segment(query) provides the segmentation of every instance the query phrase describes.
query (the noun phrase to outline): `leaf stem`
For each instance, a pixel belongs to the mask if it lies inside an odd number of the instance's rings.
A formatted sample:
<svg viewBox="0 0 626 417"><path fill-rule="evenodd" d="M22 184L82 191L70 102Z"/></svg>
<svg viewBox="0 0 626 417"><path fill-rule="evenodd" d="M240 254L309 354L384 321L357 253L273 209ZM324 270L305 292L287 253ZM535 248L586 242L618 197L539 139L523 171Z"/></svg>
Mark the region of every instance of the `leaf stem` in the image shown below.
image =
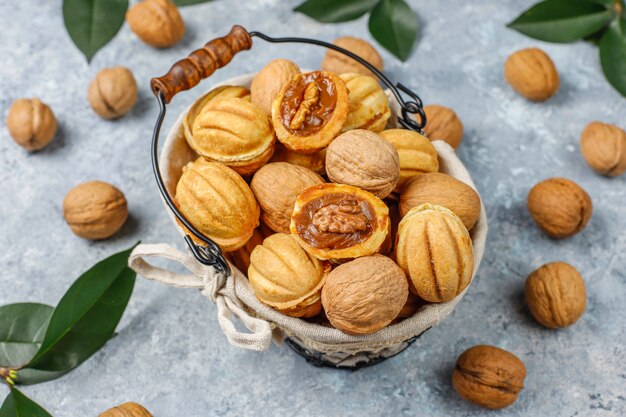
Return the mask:
<svg viewBox="0 0 626 417"><path fill-rule="evenodd" d="M622 0L614 0L614 9L619 17L623 15L623 5Z"/></svg>

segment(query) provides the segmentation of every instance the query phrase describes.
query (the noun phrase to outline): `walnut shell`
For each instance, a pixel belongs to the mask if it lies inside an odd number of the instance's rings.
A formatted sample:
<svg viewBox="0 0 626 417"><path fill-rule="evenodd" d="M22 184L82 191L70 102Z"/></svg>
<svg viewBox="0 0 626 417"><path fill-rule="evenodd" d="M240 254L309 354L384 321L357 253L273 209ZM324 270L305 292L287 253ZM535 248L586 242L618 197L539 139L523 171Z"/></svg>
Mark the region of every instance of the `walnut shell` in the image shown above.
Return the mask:
<svg viewBox="0 0 626 417"><path fill-rule="evenodd" d="M251 83L251 101L267 114L271 115L272 102L279 93L284 85L290 81L295 76L300 73L300 69L297 64L289 60L283 59L275 59L268 64L255 75Z"/></svg>
<svg viewBox="0 0 626 417"><path fill-rule="evenodd" d="M474 268L474 260L472 243L468 232L460 219L451 211L444 207L428 204L424 204L410 210L399 223L396 247L396 259L398 264L408 276L412 285L411 290L424 300L431 302L444 302L452 300L464 290L471 282Z"/></svg>
<svg viewBox="0 0 626 417"><path fill-rule="evenodd" d="M389 325L397 316L403 307L408 297L408 283L405 275L401 268L390 259L381 255L373 255L359 258L336 267L328 276L322 291L322 304L327 317L333 326L342 331L349 334L367 334L375 332Z"/></svg>
<svg viewBox="0 0 626 417"><path fill-rule="evenodd" d="M99 181L90 181L76 186L67 193L63 202L63 211L65 220L75 234L85 239L98 240L109 238L121 229L128 217L128 211L127 202L122 192L115 187L107 183Z"/></svg>
<svg viewBox="0 0 626 417"><path fill-rule="evenodd" d="M296 75L289 83L285 84L272 104L272 121L278 140L289 149L293 151L308 154L319 152L329 144L340 132L346 120L348 112L348 91L342 79L332 72L314 71L309 73Z"/></svg>
<svg viewBox="0 0 626 417"><path fill-rule="evenodd" d="M544 265L530 274L525 283L525 296L526 302L534 318L543 325L553 329L566 327L576 322L584 313L586 305L586 290L584 281L579 272L569 264L562 262L554 262Z"/></svg>
<svg viewBox="0 0 626 417"><path fill-rule="evenodd" d="M571 236L585 228L592 214L592 201L588 194L577 184L570 180L562 178L552 178L543 181L534 186L528 194L527 204L530 212L539 227L550 236L554 238L563 238Z"/></svg>
<svg viewBox="0 0 626 417"><path fill-rule="evenodd" d="M617 126L598 122L591 122L583 131L580 140L580 148L582 155L589 166L597 172L603 175L610 176L618 176L622 174L626 171L626 132Z"/></svg>
<svg viewBox="0 0 626 417"><path fill-rule="evenodd" d="M526 371L524 364L517 356L505 350L493 346L479 345L466 350L458 359L452 377L453 385L458 394L466 400L490 409L500 409L511 405L516 401L519 394L523 388Z"/></svg>
<svg viewBox="0 0 626 417"><path fill-rule="evenodd" d="M214 241L225 251L233 251L240 248L252 237L254 230L259 224L260 209L251 190L238 173L223 164L208 161L201 157L185 166L181 177L176 188L176 202L182 214L201 232Z"/></svg>
<svg viewBox="0 0 626 417"><path fill-rule="evenodd" d="M384 71L384 64L380 55L374 46L368 42L362 39L349 36L337 38L333 44L349 51L366 60L380 71ZM371 71L353 59L339 52L329 49L321 65L322 70L333 72L338 74L347 73L357 73L370 76L376 76Z"/></svg>
<svg viewBox="0 0 626 417"><path fill-rule="evenodd" d="M455 149L461 144L464 129L461 121L452 109L439 105L429 105L424 107L427 122L424 127L424 131L430 140L443 140Z"/></svg>
<svg viewBox="0 0 626 417"><path fill-rule="evenodd" d="M326 153L326 171L329 178L332 182L351 185L370 192L380 198L384 198L392 192L398 181L400 174L400 163L398 153L393 145L377 134L366 130L357 129L346 132L337 137L329 146Z"/></svg>
<svg viewBox="0 0 626 417"><path fill-rule="evenodd" d="M507 81L519 94L532 101L545 101L554 95L558 91L560 84L559 76L553 62L545 52L537 48L528 48L516 52L507 58L505 65L504 72Z"/></svg>
<svg viewBox="0 0 626 417"><path fill-rule="evenodd" d="M36 98L31 99L19 99L14 101L11 106L7 115L6 124L10 134L16 143L28 151L35 151L43 149L51 142L55 135L57 130L57 121L50 107Z"/></svg>
<svg viewBox="0 0 626 417"><path fill-rule="evenodd" d="M380 133L381 137L393 144L397 151L399 156L400 170L400 176L394 191L399 193L410 178L420 173L431 172L437 172L439 168L438 154L431 142L425 137L416 132L405 129L389 129Z"/></svg>
<svg viewBox="0 0 626 417"><path fill-rule="evenodd" d="M146 409L138 403L131 402L127 402L112 408L100 414L99 417L152 417L152 414Z"/></svg>
<svg viewBox="0 0 626 417"><path fill-rule="evenodd" d="M250 185L253 192L262 210L262 219L271 229L277 232L289 233L291 217L296 199L303 190L311 186L324 183L323 179L317 174L306 168L282 162L278 162L265 165L255 173Z"/></svg>
<svg viewBox="0 0 626 417"><path fill-rule="evenodd" d="M272 127L266 114L247 99L232 97L215 100L211 100L201 109L194 119L191 129L191 138L186 137L190 147L200 155L210 160L223 163L242 175L247 175L253 173L270 159L274 150L275 137Z"/></svg>
<svg viewBox="0 0 626 417"><path fill-rule="evenodd" d="M255 247L250 256L250 266L248 270L248 278L257 298L262 302L287 315L295 317L311 317L321 312L321 304L320 293L330 269L330 263L320 261L300 247L293 235L278 233L265 238L262 245Z"/></svg>
<svg viewBox="0 0 626 417"><path fill-rule="evenodd" d="M425 173L416 175L407 182L401 194L399 204L401 216L405 216L412 208L423 204L428 203L445 207L455 213L461 220L469 231L476 223L480 217L481 205L480 197L475 190L463 182L451 176L441 173Z"/></svg>
<svg viewBox="0 0 626 417"><path fill-rule="evenodd" d="M290 150L280 143L276 143L276 149L270 161L273 162L284 162L300 166L307 168L316 173L322 175L326 173L325 168L326 148L325 148L318 152L311 154L302 154Z"/></svg>
<svg viewBox="0 0 626 417"><path fill-rule="evenodd" d="M172 46L180 41L183 37L185 33L185 25L175 3L170 0L143 0L129 9L126 14L126 19L131 29L143 42L154 47L161 48L166 48Z"/></svg>
<svg viewBox="0 0 626 417"><path fill-rule="evenodd" d="M98 72L88 88L88 100L93 110L101 117L107 119L113 119L121 117L129 111L135 105L137 98L137 85L134 77L131 71L127 68L119 66L104 69Z"/></svg>
<svg viewBox="0 0 626 417"><path fill-rule="evenodd" d="M355 129L365 129L375 132L379 132L384 129L391 114L388 102L388 98L376 79L369 76L363 75L356 73L340 74L340 77L345 83L349 93L349 108L348 115L342 130L344 132Z"/></svg>
<svg viewBox="0 0 626 417"><path fill-rule="evenodd" d="M390 228L389 211L385 203L372 194L359 188L347 185L331 184L323 184L310 187L303 191L298 197L295 204L291 220L290 231L304 249L318 258L338 260L354 258L374 254L378 251L385 240Z"/></svg>

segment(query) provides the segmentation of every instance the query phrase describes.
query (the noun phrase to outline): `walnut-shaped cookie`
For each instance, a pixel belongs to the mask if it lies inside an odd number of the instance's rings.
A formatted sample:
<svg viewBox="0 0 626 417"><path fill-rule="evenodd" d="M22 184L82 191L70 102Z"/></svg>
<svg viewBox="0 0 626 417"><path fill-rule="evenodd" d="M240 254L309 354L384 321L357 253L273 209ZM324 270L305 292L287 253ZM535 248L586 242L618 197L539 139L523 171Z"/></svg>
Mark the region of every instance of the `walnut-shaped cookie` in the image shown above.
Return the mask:
<svg viewBox="0 0 626 417"><path fill-rule="evenodd" d="M210 160L222 163L232 168L241 175L248 175L253 173L270 159L273 153L275 138L273 129L266 114L248 100L240 98L226 98L218 100L213 100L203 107L195 118L193 124L190 145L198 154Z"/></svg>
<svg viewBox="0 0 626 417"><path fill-rule="evenodd" d="M346 132L337 137L329 146L326 153L326 171L329 178L332 182L351 185L370 192L380 198L385 198L390 194L396 185L400 174L400 165L398 153L393 145L374 132L360 129Z"/></svg>
<svg viewBox="0 0 626 417"><path fill-rule="evenodd" d="M409 278L411 291L423 299L430 302L443 302L450 301L462 292L471 282L474 266L474 260L472 243L468 232L461 220L451 211L443 207L429 204L424 204L410 210L399 224L396 247L396 261Z"/></svg>
<svg viewBox="0 0 626 417"><path fill-rule="evenodd" d="M314 172L321 175L325 174L325 168L326 148L318 152L311 154L304 154L292 151L288 149L279 142L275 145L275 150L270 162L283 162L304 167L309 169Z"/></svg>
<svg viewBox="0 0 626 417"><path fill-rule="evenodd" d="M305 189L314 185L323 184L324 180L317 174L306 168L283 162L268 163L256 172L250 184L252 190L262 210L262 221L273 230L277 232L289 233L289 229L294 205L299 194Z"/></svg>
<svg viewBox="0 0 626 417"><path fill-rule="evenodd" d="M308 154L315 153L323 149L341 132L348 114L348 92L344 82L336 74L320 71L315 71L309 73L296 75L290 82L285 85L272 104L272 121L278 140L292 151Z"/></svg>
<svg viewBox="0 0 626 417"><path fill-rule="evenodd" d="M255 247L250 256L250 265L248 271L248 278L257 298L262 302L284 314L295 317L313 317L321 311L321 303L320 294L326 278L331 268L330 263L320 261L303 249L292 235L281 233L277 233L266 238L261 245Z"/></svg>
<svg viewBox="0 0 626 417"><path fill-rule="evenodd" d="M177 185L175 200L180 211L199 231L214 241L225 251L233 251L239 249L252 237L254 230L259 224L260 210L252 192L242 177L230 168L220 163L211 162L201 157L194 161L184 166L182 175Z"/></svg>
<svg viewBox="0 0 626 417"><path fill-rule="evenodd" d="M390 229L389 211L384 202L372 194L359 188L347 185L333 184L323 184L311 187L303 191L298 197L295 204L291 220L290 231L303 248L321 260L331 259L340 260L375 254L384 242Z"/></svg>
<svg viewBox="0 0 626 417"><path fill-rule="evenodd" d="M265 237L260 227L255 229L251 238L240 248L232 252L224 253L227 260L236 266L242 273L246 274L250 264L250 256L255 247L261 244Z"/></svg>
<svg viewBox="0 0 626 417"><path fill-rule="evenodd" d="M195 119L204 107L211 102L227 98L240 98L250 100L250 92L247 88L239 86L232 86L228 85L215 88L205 94L194 102L185 115L183 119L183 128L185 137L190 145L193 141L193 131L192 129Z"/></svg>
<svg viewBox="0 0 626 417"><path fill-rule="evenodd" d="M379 132L384 129L391 114L387 96L376 79L369 76L355 73L348 73L346 74L341 74L340 78L344 81L349 92L349 111L346 121L342 130L346 131L354 129L366 129L375 132Z"/></svg>
<svg viewBox="0 0 626 417"><path fill-rule="evenodd" d="M290 81L295 76L300 73L299 66L290 60L282 59L275 59L268 64L256 74L252 80L250 89L251 93L251 102L256 105L269 115L271 115L272 102L279 93L284 85Z"/></svg>
<svg viewBox="0 0 626 417"><path fill-rule="evenodd" d="M400 166L400 176L394 192L399 193L410 178L418 174L428 172L437 172L439 169L438 154L431 142L427 138L416 132L406 129L389 129L379 133L381 137L393 144L397 151L399 156Z"/></svg>

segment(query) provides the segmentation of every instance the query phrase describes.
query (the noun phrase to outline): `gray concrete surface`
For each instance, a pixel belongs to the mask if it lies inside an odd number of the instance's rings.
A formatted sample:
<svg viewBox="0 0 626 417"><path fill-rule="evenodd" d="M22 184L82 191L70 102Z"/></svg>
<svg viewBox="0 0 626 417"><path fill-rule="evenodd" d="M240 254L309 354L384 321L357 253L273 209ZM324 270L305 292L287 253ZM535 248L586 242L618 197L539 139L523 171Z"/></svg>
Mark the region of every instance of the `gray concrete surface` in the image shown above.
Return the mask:
<svg viewBox="0 0 626 417"><path fill-rule="evenodd" d="M356 373L313 368L286 348L272 347L268 352L254 353L231 348L218 328L214 306L194 291L176 290L140 279L116 338L81 367L59 380L23 389L57 417L93 416L123 401L138 401L159 417L206 416L610 416L626 416L626 233L626 177L607 179L591 173L578 152L578 137L585 124L596 119L626 126L626 100L610 87L601 74L596 48L589 44L553 45L526 38L504 27L533 0L494 0L477 2L412 0L411 4L419 14L423 30L411 59L404 64L383 52L389 75L416 90L427 103L441 103L456 109L465 124L465 140L458 151L476 181L489 214L490 232L486 257L468 294L453 315L400 356ZM234 22L275 35L298 35L330 40L345 33L370 39L365 19L338 25L324 25L291 11L298 0L220 0L182 10L189 31L182 43L169 50L155 50L141 43L125 25L115 39L88 66L63 29L60 0L0 1L0 112L3 120L13 98L38 96L52 107L61 125L57 139L45 151L29 155L12 142L3 124L0 136L0 305L24 300L55 304L73 280L95 261L138 240L183 245L161 205L149 166L149 140L157 109L147 84L150 77L164 73L174 61L211 38L223 35ZM449 381L455 359L464 349L479 343L498 345L517 354L527 365L526 387L515 405L498 413L487 412L459 399ZM532 320L522 300L523 282L529 271L554 259L571 262L582 272L588 287L588 311L574 327L556 332L543 329ZM65 193L75 184L95 178L117 184L128 197L131 219L115 239L95 243L77 239L63 222L60 206ZM535 182L551 176L564 176L579 182L593 197L594 213L587 230L568 240L551 241L535 227L525 208L526 193ZM556 97L545 104L531 104L513 93L503 80L502 67L507 54L527 46L541 46L552 56L561 75L562 89ZM122 64L132 69L140 85L140 99L131 113L120 121L102 121L90 110L86 98L87 85L99 68ZM276 47L258 42L253 51L241 55L197 89L174 99L167 122L214 82L261 68L271 58L290 57L306 68L319 66L324 51L306 47Z"/></svg>

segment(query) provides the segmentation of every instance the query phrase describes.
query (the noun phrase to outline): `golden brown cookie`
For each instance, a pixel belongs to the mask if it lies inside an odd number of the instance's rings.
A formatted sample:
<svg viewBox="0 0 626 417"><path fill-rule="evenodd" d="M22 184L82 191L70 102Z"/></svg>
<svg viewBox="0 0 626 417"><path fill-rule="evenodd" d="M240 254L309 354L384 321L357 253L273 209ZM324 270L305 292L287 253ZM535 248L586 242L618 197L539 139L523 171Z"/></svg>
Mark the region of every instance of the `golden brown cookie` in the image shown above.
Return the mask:
<svg viewBox="0 0 626 417"><path fill-rule="evenodd" d="M375 132L379 132L384 129L391 114L388 102L388 97L380 86L376 79L369 76L353 73L341 74L340 78L345 82L349 92L349 110L347 118L342 131L346 131L354 129L365 129Z"/></svg>

